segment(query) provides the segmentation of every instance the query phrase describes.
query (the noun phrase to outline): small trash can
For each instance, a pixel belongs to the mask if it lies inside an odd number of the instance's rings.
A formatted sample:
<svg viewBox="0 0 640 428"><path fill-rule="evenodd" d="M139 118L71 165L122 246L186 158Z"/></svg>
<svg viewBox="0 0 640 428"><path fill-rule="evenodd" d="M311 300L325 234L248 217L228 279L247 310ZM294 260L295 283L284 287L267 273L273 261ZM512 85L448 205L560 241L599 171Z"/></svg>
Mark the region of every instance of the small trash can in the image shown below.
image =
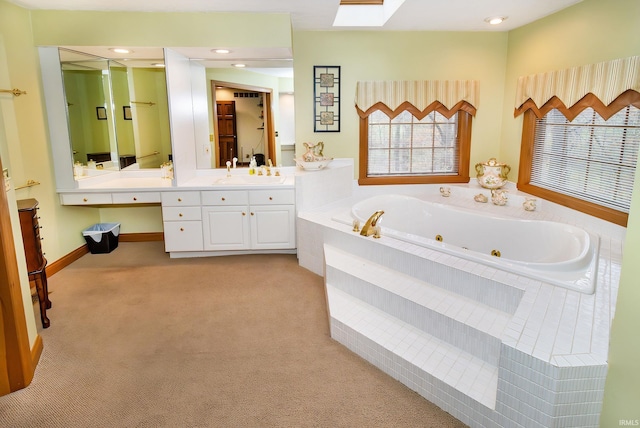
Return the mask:
<svg viewBox="0 0 640 428"><path fill-rule="evenodd" d="M118 240L120 225L120 223L98 223L86 229L82 232L89 249L92 254L100 254L109 253L118 247Z"/></svg>

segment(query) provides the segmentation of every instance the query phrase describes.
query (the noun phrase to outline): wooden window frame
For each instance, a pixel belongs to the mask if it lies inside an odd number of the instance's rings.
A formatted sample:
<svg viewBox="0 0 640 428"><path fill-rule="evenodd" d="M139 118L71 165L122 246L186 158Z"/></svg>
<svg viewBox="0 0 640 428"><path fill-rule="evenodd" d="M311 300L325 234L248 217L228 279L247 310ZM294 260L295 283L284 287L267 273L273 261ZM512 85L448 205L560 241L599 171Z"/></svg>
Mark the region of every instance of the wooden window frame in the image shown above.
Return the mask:
<svg viewBox="0 0 640 428"><path fill-rule="evenodd" d="M606 107L594 94L588 94L571 108L567 108L555 97L539 109L535 108L520 108L516 113L524 111L518 181L517 186L518 190L607 221L626 227L628 220L628 214L611 208L602 206L597 204L530 184L532 167L535 138L536 120L556 108L570 120L574 119L577 115L587 107L591 107L606 120L621 109L629 105L640 106L640 93L630 90L622 94Z"/></svg>
<svg viewBox="0 0 640 428"><path fill-rule="evenodd" d="M440 104L440 108L429 108L422 112L408 103L393 111L381 103L377 103L365 112L360 112L359 133L359 174L358 185L391 185L414 184L461 183L466 183L470 181L469 171L471 134L472 128L472 114L465 108L454 108L449 110ZM449 119L458 112L458 142L457 146L458 152L458 173L454 175L425 175L379 176L371 177L367 176L368 164L369 140L369 114L376 110L380 110L392 119L402 112L407 111L420 120L433 111L440 113Z"/></svg>

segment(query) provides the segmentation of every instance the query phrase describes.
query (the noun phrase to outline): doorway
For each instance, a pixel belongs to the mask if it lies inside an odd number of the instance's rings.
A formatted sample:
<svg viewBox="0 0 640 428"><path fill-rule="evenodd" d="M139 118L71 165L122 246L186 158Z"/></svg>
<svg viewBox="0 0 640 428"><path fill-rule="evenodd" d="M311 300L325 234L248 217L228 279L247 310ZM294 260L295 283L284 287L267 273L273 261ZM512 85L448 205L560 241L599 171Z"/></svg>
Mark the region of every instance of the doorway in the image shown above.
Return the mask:
<svg viewBox="0 0 640 428"><path fill-rule="evenodd" d="M275 145L275 137L272 100L272 90L248 85L216 81L211 81L212 103L215 107L214 118L214 148L218 152L214 154L215 163L214 167L224 167L226 163L236 157L239 164L248 164L252 156L256 156L256 160L271 160L273 164L277 164ZM231 114L222 114L221 110L226 109L226 113L230 113L229 101L233 103L233 116L235 120L235 132L233 128ZM229 137L233 131L235 138Z"/></svg>
<svg viewBox="0 0 640 428"><path fill-rule="evenodd" d="M216 101L218 140L217 149L219 165L225 165L227 160L231 160L235 157L242 159L238 156L237 143L237 127L235 101Z"/></svg>

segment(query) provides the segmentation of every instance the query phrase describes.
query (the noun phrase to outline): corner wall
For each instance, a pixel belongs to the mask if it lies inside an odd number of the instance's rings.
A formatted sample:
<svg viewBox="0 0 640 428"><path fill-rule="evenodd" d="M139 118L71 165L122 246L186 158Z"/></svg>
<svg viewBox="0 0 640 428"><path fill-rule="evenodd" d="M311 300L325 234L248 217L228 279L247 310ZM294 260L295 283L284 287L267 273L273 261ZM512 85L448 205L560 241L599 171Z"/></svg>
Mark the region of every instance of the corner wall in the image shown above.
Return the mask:
<svg viewBox="0 0 640 428"><path fill-rule="evenodd" d="M640 2L633 0L584 0L576 5L509 33L508 56L506 74L500 159L513 167L510 179L516 181L519 161L522 117L513 118L516 84L519 76L622 58L640 54L640 38L637 31L640 26ZM637 279L640 275L640 266L637 261L640 250L640 174L636 174L634 191L628 225L617 305L611 333L608 376L606 381L603 410L601 414L600 427L619 427L622 419L640 424L640 387L640 342L637 335L637 328L640 324L640 290Z"/></svg>

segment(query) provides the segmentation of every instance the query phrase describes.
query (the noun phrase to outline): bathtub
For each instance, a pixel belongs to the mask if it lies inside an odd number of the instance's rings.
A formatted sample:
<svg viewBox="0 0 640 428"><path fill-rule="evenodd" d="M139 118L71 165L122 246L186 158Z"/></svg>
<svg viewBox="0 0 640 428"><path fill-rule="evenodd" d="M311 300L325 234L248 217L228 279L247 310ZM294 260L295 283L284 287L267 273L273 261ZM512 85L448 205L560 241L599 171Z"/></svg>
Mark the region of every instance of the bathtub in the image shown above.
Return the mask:
<svg viewBox="0 0 640 428"><path fill-rule="evenodd" d="M506 271L588 294L593 294L597 277L597 266L599 243L599 237L573 225L539 220L527 220L487 215L470 210L422 200L415 197L391 194L374 196L356 203L351 210L351 216L363 225L374 212L380 210L385 211L380 222L381 235L439 251Z"/></svg>

